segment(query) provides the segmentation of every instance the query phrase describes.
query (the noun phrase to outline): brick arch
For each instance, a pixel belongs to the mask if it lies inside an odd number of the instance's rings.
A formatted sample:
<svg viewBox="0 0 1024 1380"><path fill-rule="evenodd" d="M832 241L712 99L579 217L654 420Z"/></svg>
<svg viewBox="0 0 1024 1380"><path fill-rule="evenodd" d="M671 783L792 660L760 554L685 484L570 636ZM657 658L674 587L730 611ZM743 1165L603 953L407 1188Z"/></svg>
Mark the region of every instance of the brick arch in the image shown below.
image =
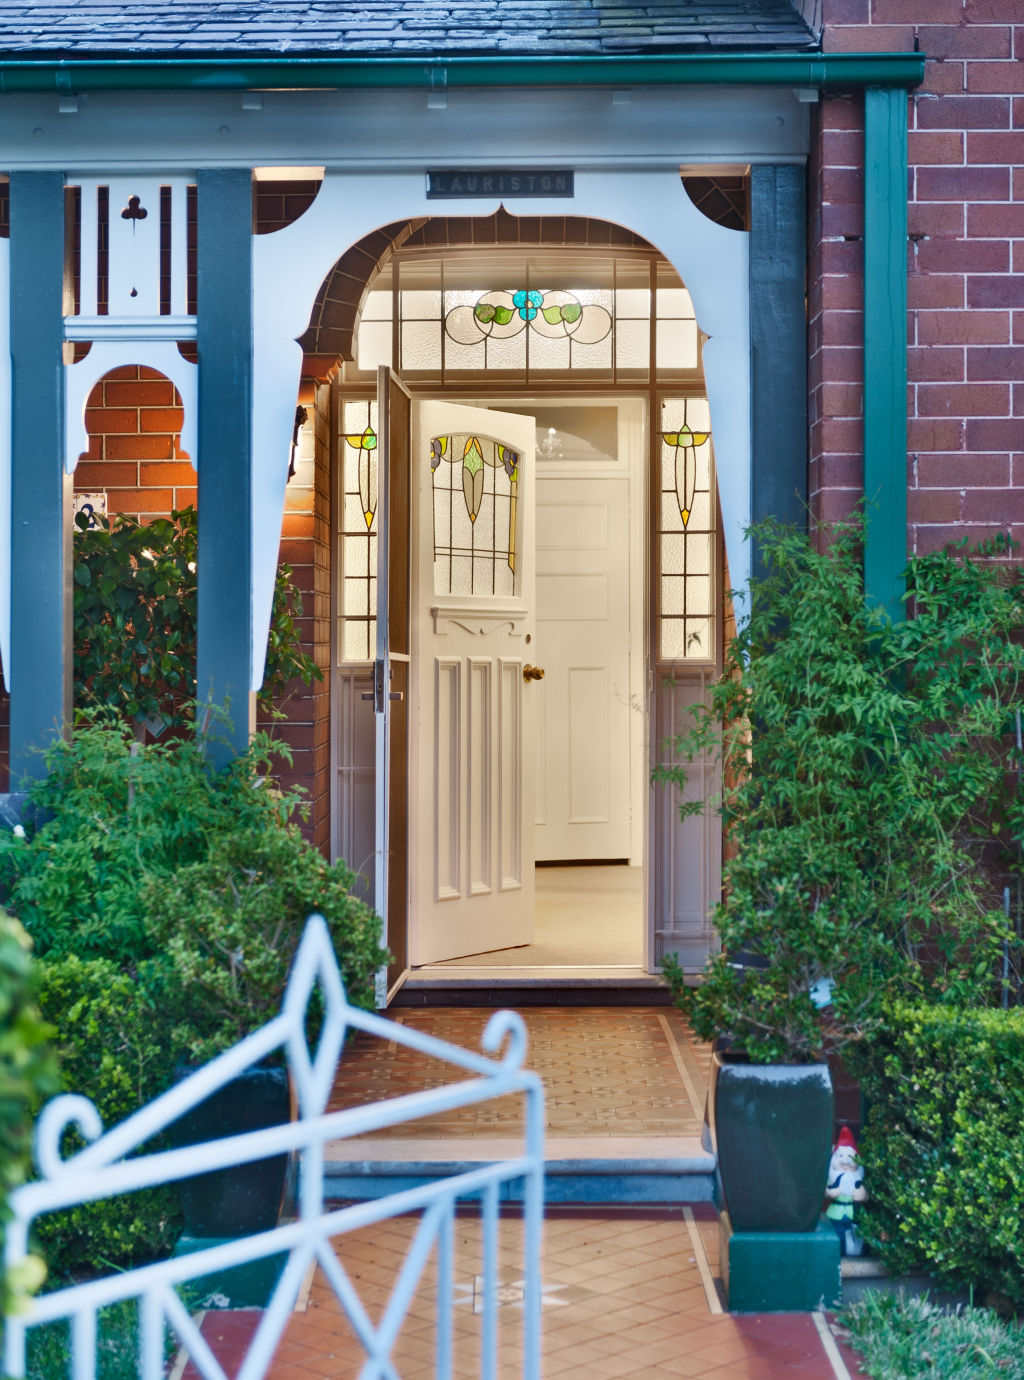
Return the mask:
<svg viewBox="0 0 1024 1380"><path fill-rule="evenodd" d="M363 302L370 286L398 249L435 249L507 246L533 246L653 250L648 240L614 223L591 218L560 215L517 217L503 208L487 217L434 217L398 222L379 228L354 245L339 259L318 292L307 330L298 340L307 357L306 375L325 375L339 359L354 360L355 328Z"/></svg>

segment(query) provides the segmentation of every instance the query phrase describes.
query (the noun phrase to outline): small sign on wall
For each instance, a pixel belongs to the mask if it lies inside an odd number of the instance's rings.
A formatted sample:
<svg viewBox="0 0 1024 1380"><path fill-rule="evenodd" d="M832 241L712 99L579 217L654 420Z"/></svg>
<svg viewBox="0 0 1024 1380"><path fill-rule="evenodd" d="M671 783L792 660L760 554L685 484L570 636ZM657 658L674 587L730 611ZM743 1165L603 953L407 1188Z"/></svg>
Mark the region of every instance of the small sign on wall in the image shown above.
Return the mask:
<svg viewBox="0 0 1024 1380"><path fill-rule="evenodd" d="M500 196L504 199L537 197L570 198L574 197L574 171L568 169L504 168L482 169L427 170L427 199L474 198Z"/></svg>
<svg viewBox="0 0 1024 1380"><path fill-rule="evenodd" d="M99 525L96 520L97 516L107 517L107 494L105 490L96 492L78 492L74 494L75 512L76 519L79 514L85 514L89 520L87 526L93 528ZM81 528L83 524L76 522L76 527Z"/></svg>

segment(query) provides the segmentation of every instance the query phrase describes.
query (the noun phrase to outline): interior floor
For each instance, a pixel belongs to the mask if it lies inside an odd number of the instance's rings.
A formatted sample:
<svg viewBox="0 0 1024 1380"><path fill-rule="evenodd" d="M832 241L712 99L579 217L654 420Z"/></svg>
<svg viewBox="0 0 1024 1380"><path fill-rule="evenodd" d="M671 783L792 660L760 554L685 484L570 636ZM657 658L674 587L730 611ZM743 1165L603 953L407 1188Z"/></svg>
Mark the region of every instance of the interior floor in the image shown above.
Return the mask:
<svg viewBox="0 0 1024 1380"><path fill-rule="evenodd" d="M432 966L447 969L463 967L620 967L639 968L642 962L643 895L643 868L618 865L558 866L537 866L535 876L535 936L532 944L471 955Z"/></svg>

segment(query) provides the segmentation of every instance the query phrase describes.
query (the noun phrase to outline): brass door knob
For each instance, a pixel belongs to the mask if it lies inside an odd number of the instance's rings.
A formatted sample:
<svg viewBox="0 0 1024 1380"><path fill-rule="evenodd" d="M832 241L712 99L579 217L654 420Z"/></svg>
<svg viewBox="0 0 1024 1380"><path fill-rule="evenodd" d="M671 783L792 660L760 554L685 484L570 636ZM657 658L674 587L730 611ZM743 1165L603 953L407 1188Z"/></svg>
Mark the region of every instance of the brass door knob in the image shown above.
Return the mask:
<svg viewBox="0 0 1024 1380"><path fill-rule="evenodd" d="M543 668L539 667L535 667L528 664L523 667L523 682L538 681L544 678L545 672Z"/></svg>

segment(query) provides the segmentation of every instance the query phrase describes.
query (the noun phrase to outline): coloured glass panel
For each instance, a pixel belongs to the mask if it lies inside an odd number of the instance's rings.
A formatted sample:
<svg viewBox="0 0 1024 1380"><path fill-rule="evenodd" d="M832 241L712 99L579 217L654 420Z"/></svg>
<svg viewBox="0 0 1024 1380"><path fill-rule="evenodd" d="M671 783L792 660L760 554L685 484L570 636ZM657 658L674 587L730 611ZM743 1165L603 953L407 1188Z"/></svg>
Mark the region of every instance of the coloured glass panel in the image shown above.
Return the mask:
<svg viewBox="0 0 1024 1380"><path fill-rule="evenodd" d="M715 658L713 607L714 583L714 495L709 408L705 397L664 399L661 410L659 479L660 489L658 547L659 659L670 661L709 661Z"/></svg>
<svg viewBox="0 0 1024 1380"><path fill-rule="evenodd" d="M520 517L518 507L521 456L515 450L490 436L456 433L432 438L428 458L432 476L435 593L469 596L512 596L517 588L516 572Z"/></svg>
<svg viewBox="0 0 1024 1380"><path fill-rule="evenodd" d="M339 454L342 473L338 538L341 564L339 627L339 658L345 662L365 662L373 658L376 633L376 549L377 531L376 512L378 491L377 404L375 399L348 399L343 402Z"/></svg>

